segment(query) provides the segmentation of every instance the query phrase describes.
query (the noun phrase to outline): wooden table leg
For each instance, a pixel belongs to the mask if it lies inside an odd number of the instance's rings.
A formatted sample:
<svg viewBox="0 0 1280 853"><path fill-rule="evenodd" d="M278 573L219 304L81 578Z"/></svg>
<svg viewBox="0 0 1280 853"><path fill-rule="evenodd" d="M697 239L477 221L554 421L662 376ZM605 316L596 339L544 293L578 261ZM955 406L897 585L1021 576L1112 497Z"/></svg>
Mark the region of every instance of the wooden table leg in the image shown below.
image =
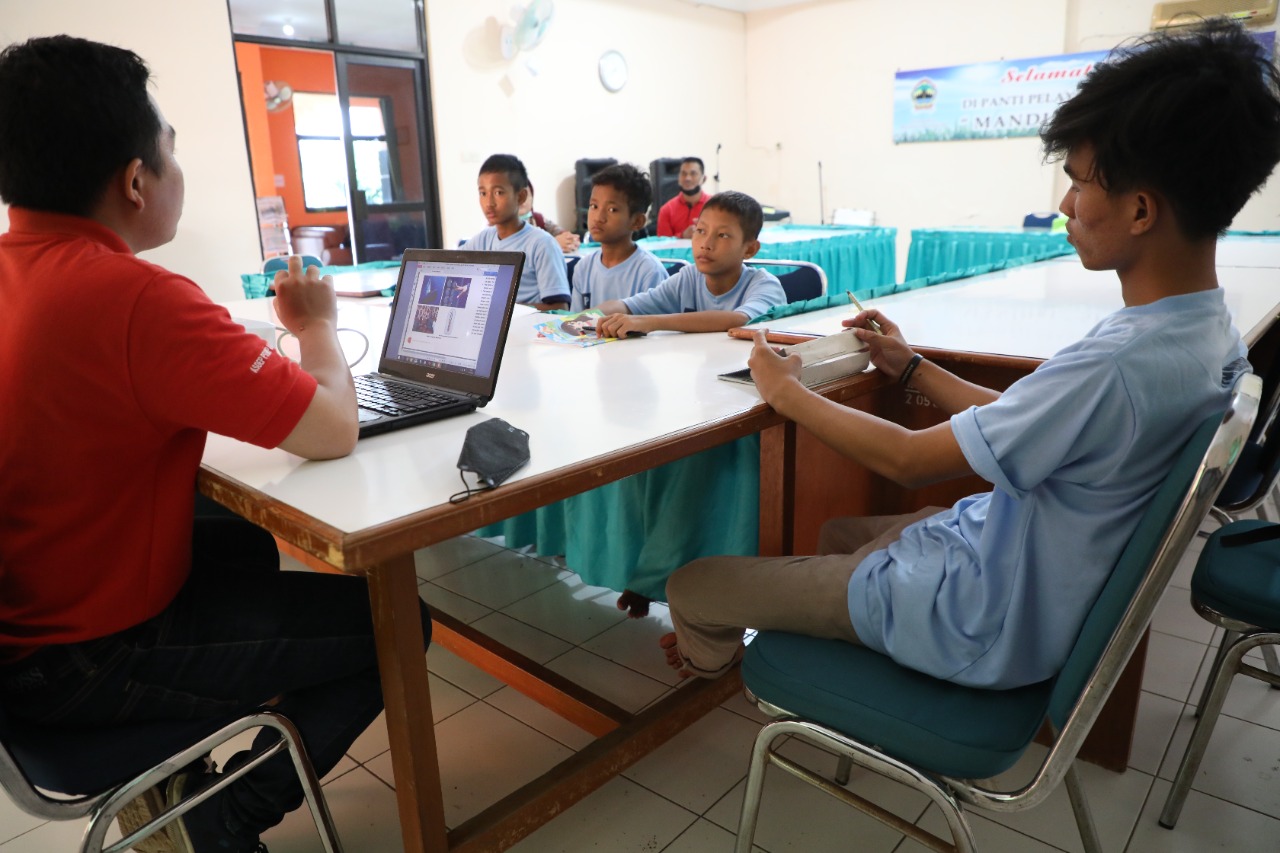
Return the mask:
<svg viewBox="0 0 1280 853"><path fill-rule="evenodd" d="M420 617L417 581L412 553L371 568L367 573L399 814L405 853L441 853L448 849L442 791Z"/></svg>

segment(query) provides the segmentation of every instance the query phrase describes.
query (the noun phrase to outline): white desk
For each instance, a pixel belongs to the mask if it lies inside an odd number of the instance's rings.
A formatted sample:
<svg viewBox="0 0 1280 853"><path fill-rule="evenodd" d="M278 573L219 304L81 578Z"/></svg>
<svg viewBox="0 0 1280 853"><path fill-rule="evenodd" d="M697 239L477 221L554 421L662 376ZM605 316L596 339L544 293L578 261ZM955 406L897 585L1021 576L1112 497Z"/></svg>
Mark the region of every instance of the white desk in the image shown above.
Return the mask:
<svg viewBox="0 0 1280 853"><path fill-rule="evenodd" d="M1265 268L1280 272L1280 235L1238 235L1230 234L1217 242L1216 265L1219 269L1226 267L1246 267ZM1074 255L1053 259L1057 262L1078 264L1078 257Z"/></svg>
<svg viewBox="0 0 1280 853"><path fill-rule="evenodd" d="M1053 260L864 301L864 306L877 308L894 320L912 345L952 350L1045 359L1082 337L1099 320L1124 306L1116 273L1086 271L1074 255ZM1275 268L1219 266L1219 279L1230 311L1246 343L1253 343L1272 321L1280 292L1280 275ZM840 327L840 320L857 313L850 308L834 308L767 323L774 329L828 333Z"/></svg>
<svg viewBox="0 0 1280 853"><path fill-rule="evenodd" d="M725 336L661 333L583 349L537 340L532 328L547 317L518 306L502 363L494 401L476 413L361 440L354 454L339 460L311 462L278 450L265 450L220 436L210 436L203 463L270 497L346 534L361 531L444 502L461 487L456 464L466 428L491 417L500 417L530 433L530 463L511 477L510 484L693 429L702 429L761 405L754 388L717 380L717 373L743 368L751 345ZM389 299L341 300L339 325L362 329L371 339L370 353L354 369L356 373L375 369L389 312ZM228 303L233 318L271 319L268 299ZM358 354L357 342L342 335L347 352ZM326 488L337 481L342 489Z"/></svg>

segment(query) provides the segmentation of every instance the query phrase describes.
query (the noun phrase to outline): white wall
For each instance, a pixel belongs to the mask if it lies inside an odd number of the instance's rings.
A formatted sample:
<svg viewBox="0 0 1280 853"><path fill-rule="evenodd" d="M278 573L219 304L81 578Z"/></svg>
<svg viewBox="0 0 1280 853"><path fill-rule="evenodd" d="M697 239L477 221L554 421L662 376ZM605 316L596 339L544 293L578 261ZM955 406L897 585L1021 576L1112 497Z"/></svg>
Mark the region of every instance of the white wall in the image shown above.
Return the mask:
<svg viewBox="0 0 1280 853"><path fill-rule="evenodd" d="M186 189L184 214L174 241L142 256L193 278L215 299L242 298L239 274L259 269L261 258L253 190L250 177L226 4L224 0L113 0L104 3L81 0L41 0L37 2L0 1L0 45L38 36L65 33L114 44L135 51L148 62L153 75L153 92L168 121L177 129L177 156L184 170ZM0 227L7 228L7 216L0 205Z"/></svg>
<svg viewBox="0 0 1280 853"><path fill-rule="evenodd" d="M1055 209L1061 189L1057 166L1043 166L1035 138L893 146L891 96L895 70L1107 48L1147 28L1151 12L1147 0L914 0L824 0L744 15L680 0L559 0L546 40L530 55L539 73L528 72L524 55L505 62L498 51L498 27L509 20L511 0L427 0L428 31L445 244L450 246L483 226L475 195L475 175L482 158L497 151L515 152L526 162L538 191L539 209L567 225L574 219L572 164L578 157L613 156L645 166L656 157L698 154L714 173L716 144L720 144L721 189L740 189L793 212L796 222L820 221L817 162L823 161L825 207L867 207L899 232L899 272L904 268L909 231L914 227L1018 224L1025 211ZM111 42L140 52L154 70L156 98L179 133L178 154L187 177L186 211L174 242L146 256L192 277L217 299L239 296L239 275L260 265L259 244L225 0L113 0L108 4L84 0L0 1L0 44L60 31ZM1236 228L1280 229L1280 177L1236 219ZM630 63L630 82L619 94L609 94L598 83L596 64L601 52L619 49Z"/></svg>
<svg viewBox="0 0 1280 853"><path fill-rule="evenodd" d="M1151 24L1151 4L1134 0L1074 0L1075 15L1071 23L1073 37L1068 46L1069 51L1083 51L1109 49L1125 39L1145 33ZM1277 169L1261 192L1252 197L1233 222L1233 228L1252 230L1280 230L1280 169ZM1064 179L1060 188L1066 188ZM1267 29L1275 28L1269 24Z"/></svg>
<svg viewBox="0 0 1280 853"><path fill-rule="evenodd" d="M837 206L874 209L878 224L898 227L898 275L903 275L911 228L957 225L1019 225L1026 212L1055 210L1065 186L1058 164L1043 165L1038 138L893 145L891 89L896 71L1109 48L1150 27L1151 4L1145 0L994 0L917 0L909 5L892 0L820 0L811 4L747 14L748 134L751 162L741 189L791 211L798 222L818 222L821 216L817 162L821 160L826 216ZM1280 228L1280 177L1250 202L1234 223L1238 228Z"/></svg>
<svg viewBox="0 0 1280 853"><path fill-rule="evenodd" d="M445 245L451 245L485 227L476 198L476 173L485 156L500 152L517 154L526 165L536 189L537 209L569 228L574 220L573 173L576 158L615 157L645 168L658 157L702 156L713 173L715 145L723 143L722 169L742 151L747 111L744 15L690 4L681 0L555 0L555 16L542 43L530 53L502 60L498 36L501 24L510 22L511 0L427 0L427 30ZM617 94L608 93L598 81L597 60L606 49L620 50L629 64L629 83ZM533 62L538 74L530 73L525 61Z"/></svg>

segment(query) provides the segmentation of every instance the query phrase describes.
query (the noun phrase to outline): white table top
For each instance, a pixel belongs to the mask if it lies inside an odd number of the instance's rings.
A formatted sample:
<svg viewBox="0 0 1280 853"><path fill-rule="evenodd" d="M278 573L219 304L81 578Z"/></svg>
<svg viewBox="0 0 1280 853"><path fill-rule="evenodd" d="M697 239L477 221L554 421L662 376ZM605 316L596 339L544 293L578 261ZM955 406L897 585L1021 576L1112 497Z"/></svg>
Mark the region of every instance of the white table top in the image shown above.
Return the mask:
<svg viewBox="0 0 1280 853"><path fill-rule="evenodd" d="M537 340L533 328L547 316L517 306L493 402L477 413L361 440L350 457L322 462L306 461L280 450L265 450L219 436L210 436L204 464L348 534L442 503L462 487L455 464L467 428L489 417L501 417L530 433L531 463L512 476L512 481L552 471L736 416L761 404L753 387L719 381L717 374L744 367L750 344L719 334L663 333L584 349ZM894 319L914 345L1044 359L1083 336L1100 318L1123 306L1115 273L1086 271L1076 263L1044 262L868 301ZM1219 271L1229 308L1247 340L1270 321L1280 300L1276 269L1224 268ZM363 330L371 338L371 352L353 368L358 373L375 369L389 313L389 299L340 299L339 324ZM855 309L840 307L774 321L772 328L830 333ZM271 320L269 299L228 303L233 317ZM349 333L340 333L349 354L358 354L362 344Z"/></svg>
<svg viewBox="0 0 1280 853"><path fill-rule="evenodd" d="M1075 255L864 301L864 306L880 309L898 324L909 342L919 346L1002 355L1047 358L1082 337L1103 317L1123 307L1119 281L1114 272L1094 272L1084 269ZM1251 341L1268 325L1280 300L1280 274L1276 269L1245 267L1219 267L1219 281L1225 292L1227 306L1246 341ZM840 321L857 312L851 307L842 307L786 318L766 325L776 329L827 334L840 328Z"/></svg>
<svg viewBox="0 0 1280 853"><path fill-rule="evenodd" d="M744 367L751 344L719 334L660 333L584 349L538 340L532 328L547 317L518 306L506 347L494 400L476 413L363 439L350 457L322 462L306 461L280 450L265 450L220 436L210 436L204 458L205 464L348 534L442 503L463 487L456 466L466 429L490 417L500 417L530 433L531 461L511 481L551 471L736 415L761 404L753 387L717 380L717 374ZM373 343L371 354L354 368L357 373L375 369L389 310L389 299L340 300L339 325L367 330ZM227 304L234 318L269 319L269 299ZM361 345L344 332L344 349L358 355Z"/></svg>
<svg viewBox="0 0 1280 853"><path fill-rule="evenodd" d="M1280 271L1280 235L1229 235L1217 241L1216 266L1220 269L1226 267L1246 267L1267 268ZM1053 259L1058 262L1078 264L1078 257L1073 254Z"/></svg>
<svg viewBox="0 0 1280 853"><path fill-rule="evenodd" d="M1250 267L1269 268L1275 271L1280 271L1280 236L1229 236L1218 241L1217 267Z"/></svg>

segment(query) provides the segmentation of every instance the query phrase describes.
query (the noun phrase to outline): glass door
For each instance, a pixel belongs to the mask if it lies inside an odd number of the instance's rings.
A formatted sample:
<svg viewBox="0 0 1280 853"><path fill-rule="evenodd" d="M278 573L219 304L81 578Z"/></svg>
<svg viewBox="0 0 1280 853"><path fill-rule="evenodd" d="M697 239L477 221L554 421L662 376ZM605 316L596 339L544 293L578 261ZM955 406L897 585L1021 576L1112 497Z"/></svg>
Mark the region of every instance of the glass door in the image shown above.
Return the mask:
<svg viewBox="0 0 1280 853"><path fill-rule="evenodd" d="M335 54L338 95L344 119L344 143L347 165L348 206L355 262L399 259L405 249L429 247L439 232L436 213L428 199L435 199L434 170L428 160L430 148L426 135L423 62L417 60L339 52Z"/></svg>

